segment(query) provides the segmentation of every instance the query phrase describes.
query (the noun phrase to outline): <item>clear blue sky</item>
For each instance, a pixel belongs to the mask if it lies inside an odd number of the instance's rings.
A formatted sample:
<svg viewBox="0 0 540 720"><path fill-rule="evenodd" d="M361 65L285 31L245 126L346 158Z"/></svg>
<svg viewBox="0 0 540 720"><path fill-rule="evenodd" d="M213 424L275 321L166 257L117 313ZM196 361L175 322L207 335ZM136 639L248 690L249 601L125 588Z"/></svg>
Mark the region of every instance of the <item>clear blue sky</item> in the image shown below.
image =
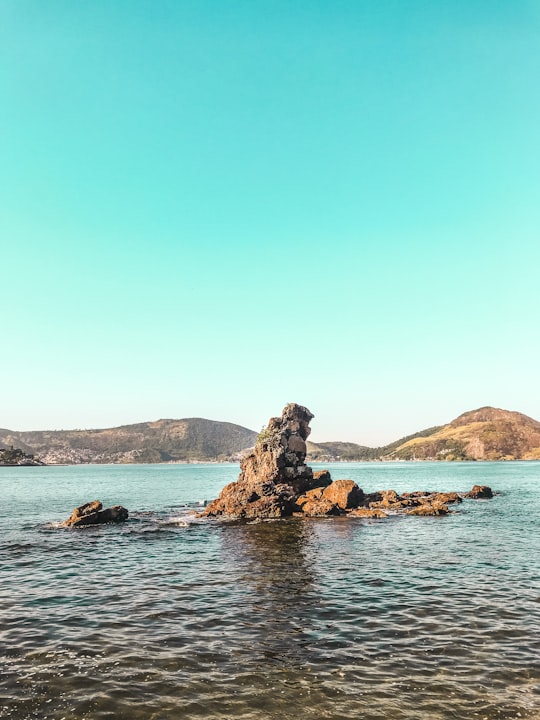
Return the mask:
<svg viewBox="0 0 540 720"><path fill-rule="evenodd" d="M257 430L289 400L306 404L315 414L312 439L383 443L485 404L520 410L539 419L540 293L540 3L535 0L429 2L414 0L92 0L0 0L0 296L2 319L0 426L15 429L102 427L160 418L197 416L237 422Z"/></svg>

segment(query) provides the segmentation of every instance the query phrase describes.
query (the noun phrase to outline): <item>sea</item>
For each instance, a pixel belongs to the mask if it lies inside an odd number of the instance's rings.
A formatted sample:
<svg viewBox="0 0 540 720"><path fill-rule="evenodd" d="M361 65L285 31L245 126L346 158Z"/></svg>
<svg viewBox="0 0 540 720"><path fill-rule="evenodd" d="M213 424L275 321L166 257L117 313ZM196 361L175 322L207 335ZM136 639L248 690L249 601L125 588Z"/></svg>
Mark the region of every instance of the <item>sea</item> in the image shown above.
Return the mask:
<svg viewBox="0 0 540 720"><path fill-rule="evenodd" d="M490 485L497 495L491 500L466 500L446 517L394 516L384 520L353 518L304 519L243 523L200 518L193 514L239 474L236 464L128 465L0 468L0 717L8 719L113 720L289 720L500 720L540 718L540 463L536 462L416 463L343 463L312 467L329 469L334 479L352 478L368 493L379 489L467 491L475 484ZM131 518L124 524L78 529L60 528L75 506L94 499L127 507Z"/></svg>

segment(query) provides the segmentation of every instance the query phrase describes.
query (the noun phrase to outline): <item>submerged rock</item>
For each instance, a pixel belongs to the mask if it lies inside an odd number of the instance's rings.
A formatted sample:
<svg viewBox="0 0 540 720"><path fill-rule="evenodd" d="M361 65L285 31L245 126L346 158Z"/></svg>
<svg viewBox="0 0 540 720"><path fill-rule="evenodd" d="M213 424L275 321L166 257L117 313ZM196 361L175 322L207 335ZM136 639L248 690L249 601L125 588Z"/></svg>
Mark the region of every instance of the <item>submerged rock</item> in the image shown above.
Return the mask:
<svg viewBox="0 0 540 720"><path fill-rule="evenodd" d="M352 517L375 518L383 519L388 517L387 513L380 509L364 507L359 507L361 508L353 509L347 514Z"/></svg>
<svg viewBox="0 0 540 720"><path fill-rule="evenodd" d="M128 510L120 505L104 509L101 502L97 500L82 505L74 509L71 516L63 524L67 527L77 527L115 522L121 522L128 519Z"/></svg>
<svg viewBox="0 0 540 720"><path fill-rule="evenodd" d="M413 508L406 511L406 515L434 516L441 515L446 515L450 512L446 504L434 501L435 502L425 502Z"/></svg>

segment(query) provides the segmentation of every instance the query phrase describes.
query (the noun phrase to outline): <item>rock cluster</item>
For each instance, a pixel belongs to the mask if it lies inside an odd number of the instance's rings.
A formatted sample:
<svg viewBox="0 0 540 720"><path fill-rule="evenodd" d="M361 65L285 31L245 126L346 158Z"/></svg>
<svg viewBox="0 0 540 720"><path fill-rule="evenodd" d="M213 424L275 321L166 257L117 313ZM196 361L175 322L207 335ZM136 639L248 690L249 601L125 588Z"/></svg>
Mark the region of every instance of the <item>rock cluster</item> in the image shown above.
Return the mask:
<svg viewBox="0 0 540 720"><path fill-rule="evenodd" d="M296 516L311 517L349 515L353 517L383 518L391 514L428 515L443 515L449 512L448 504L461 502L463 497L478 499L492 497L491 489L486 486L476 486L467 494L421 491L399 494L392 489L366 495L353 480L332 480L329 471L314 472L305 463L307 450L306 441L310 433L309 423L314 416L306 407L291 403L284 408L281 417L271 418L267 426L258 437L254 450L242 462L238 480L225 486L217 499L210 503L202 514L209 517L224 516L229 518L258 519Z"/></svg>
<svg viewBox="0 0 540 720"><path fill-rule="evenodd" d="M104 509L101 502L97 500L82 505L74 509L71 516L62 524L66 527L77 527L115 522L121 522L128 519L128 510L122 506L115 506Z"/></svg>
<svg viewBox="0 0 540 720"><path fill-rule="evenodd" d="M365 497L363 492L353 480L337 480L324 487L317 487L308 491L297 499L296 504L298 509L306 516L342 515L346 511L356 508L363 502Z"/></svg>

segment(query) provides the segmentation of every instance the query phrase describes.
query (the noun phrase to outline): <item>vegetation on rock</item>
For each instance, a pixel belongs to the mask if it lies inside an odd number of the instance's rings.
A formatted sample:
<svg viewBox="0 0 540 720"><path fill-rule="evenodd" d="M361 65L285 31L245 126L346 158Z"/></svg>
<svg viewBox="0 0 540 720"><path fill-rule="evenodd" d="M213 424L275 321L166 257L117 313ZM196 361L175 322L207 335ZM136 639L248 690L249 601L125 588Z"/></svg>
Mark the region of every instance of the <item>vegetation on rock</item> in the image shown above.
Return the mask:
<svg viewBox="0 0 540 720"><path fill-rule="evenodd" d="M43 463L35 458L33 454L28 454L19 448L15 448L11 447L10 449L4 449L0 448L0 466L5 466L42 465Z"/></svg>

